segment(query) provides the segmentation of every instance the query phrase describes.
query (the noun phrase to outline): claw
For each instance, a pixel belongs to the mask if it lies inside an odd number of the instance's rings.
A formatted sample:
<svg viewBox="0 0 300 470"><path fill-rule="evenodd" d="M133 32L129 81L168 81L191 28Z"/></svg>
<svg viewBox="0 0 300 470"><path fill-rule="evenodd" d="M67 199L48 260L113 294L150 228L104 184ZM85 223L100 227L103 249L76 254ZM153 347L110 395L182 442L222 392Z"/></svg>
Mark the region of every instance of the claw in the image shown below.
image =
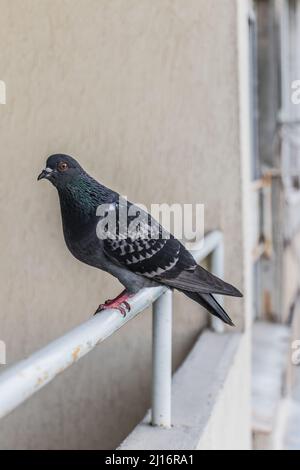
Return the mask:
<svg viewBox="0 0 300 470"><path fill-rule="evenodd" d="M106 306L105 304L100 304L94 314L95 315L104 310Z"/></svg>
<svg viewBox="0 0 300 470"><path fill-rule="evenodd" d="M129 303L127 301L123 301L123 303L128 311L129 313L131 311L131 307Z"/></svg>
<svg viewBox="0 0 300 470"><path fill-rule="evenodd" d="M95 313L93 314L95 315L104 310L109 309L117 309L125 319L128 310L128 313L131 309L131 307L127 300L127 299L132 296L125 291L118 296L114 299L110 300L106 300L104 304L100 304Z"/></svg>
<svg viewBox="0 0 300 470"><path fill-rule="evenodd" d="M125 318L127 313L125 308L120 305L120 306L116 308L120 311L120 312L123 317L124 318Z"/></svg>

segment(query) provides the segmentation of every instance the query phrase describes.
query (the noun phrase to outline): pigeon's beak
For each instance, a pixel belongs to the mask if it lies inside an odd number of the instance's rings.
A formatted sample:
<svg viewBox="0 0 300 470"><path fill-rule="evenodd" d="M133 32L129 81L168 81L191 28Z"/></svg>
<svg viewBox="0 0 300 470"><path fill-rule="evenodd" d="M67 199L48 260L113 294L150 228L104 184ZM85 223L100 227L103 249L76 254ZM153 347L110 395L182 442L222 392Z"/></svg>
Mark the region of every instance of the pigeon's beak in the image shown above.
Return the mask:
<svg viewBox="0 0 300 470"><path fill-rule="evenodd" d="M49 178L51 174L54 171L50 168L45 168L39 175L37 179L38 181L45 178Z"/></svg>

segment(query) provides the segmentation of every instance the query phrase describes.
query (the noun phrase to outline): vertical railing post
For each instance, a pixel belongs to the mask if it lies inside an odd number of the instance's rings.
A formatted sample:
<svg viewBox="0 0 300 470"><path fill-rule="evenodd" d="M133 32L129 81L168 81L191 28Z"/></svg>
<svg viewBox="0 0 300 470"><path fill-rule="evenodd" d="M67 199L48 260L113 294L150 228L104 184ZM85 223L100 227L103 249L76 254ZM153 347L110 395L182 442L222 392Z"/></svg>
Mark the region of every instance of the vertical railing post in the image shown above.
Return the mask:
<svg viewBox="0 0 300 470"><path fill-rule="evenodd" d="M157 299L153 305L152 349L152 425L161 426L168 428L171 426L171 391L172 369L172 293L169 289Z"/></svg>
<svg viewBox="0 0 300 470"><path fill-rule="evenodd" d="M222 279L224 278L224 245L223 236L221 235L220 239L217 245L213 251L211 255L211 269L213 274ZM214 316L213 315L211 322L212 328L215 332L222 333L224 332L224 324L221 320ZM224 303L223 296L219 295L215 295L217 301L223 306Z"/></svg>

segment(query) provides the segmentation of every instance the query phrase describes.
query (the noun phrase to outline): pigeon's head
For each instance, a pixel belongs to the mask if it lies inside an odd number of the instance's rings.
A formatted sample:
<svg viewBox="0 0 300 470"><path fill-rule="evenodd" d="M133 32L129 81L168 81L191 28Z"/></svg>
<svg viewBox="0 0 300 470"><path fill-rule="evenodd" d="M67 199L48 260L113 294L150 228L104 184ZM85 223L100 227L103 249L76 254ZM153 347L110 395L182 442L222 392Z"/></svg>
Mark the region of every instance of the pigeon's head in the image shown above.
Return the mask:
<svg viewBox="0 0 300 470"><path fill-rule="evenodd" d="M38 180L45 179L49 180L52 184L58 188L62 188L71 182L75 178L76 178L85 172L76 160L70 156L62 154L56 154L50 156L47 160L46 164L46 168L38 175Z"/></svg>

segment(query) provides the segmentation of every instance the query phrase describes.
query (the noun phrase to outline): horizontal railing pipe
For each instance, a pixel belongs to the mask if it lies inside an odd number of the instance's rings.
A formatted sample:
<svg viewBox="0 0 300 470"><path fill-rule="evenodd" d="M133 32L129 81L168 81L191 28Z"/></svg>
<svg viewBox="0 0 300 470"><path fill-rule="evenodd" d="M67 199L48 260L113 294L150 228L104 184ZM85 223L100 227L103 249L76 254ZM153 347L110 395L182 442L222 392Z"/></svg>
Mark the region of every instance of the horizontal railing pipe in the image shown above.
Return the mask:
<svg viewBox="0 0 300 470"><path fill-rule="evenodd" d="M167 289L163 287L144 288L130 300L131 309L124 319L119 311L112 309L106 310L88 320L38 351L27 358L8 368L0 376L0 418L7 414L69 367L89 352L97 345L115 332L142 311L149 306Z"/></svg>

